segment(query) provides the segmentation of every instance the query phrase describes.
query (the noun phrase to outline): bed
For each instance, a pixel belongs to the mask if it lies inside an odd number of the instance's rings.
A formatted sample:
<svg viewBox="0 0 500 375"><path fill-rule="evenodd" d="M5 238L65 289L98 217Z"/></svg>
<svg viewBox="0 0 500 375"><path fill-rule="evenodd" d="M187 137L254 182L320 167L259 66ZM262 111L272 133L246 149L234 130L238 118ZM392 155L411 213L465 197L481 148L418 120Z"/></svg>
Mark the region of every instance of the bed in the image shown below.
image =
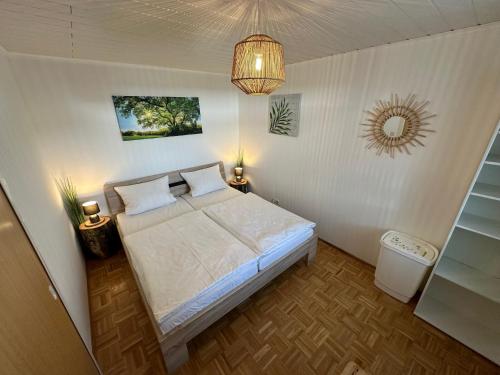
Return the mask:
<svg viewBox="0 0 500 375"><path fill-rule="evenodd" d="M207 308L233 289L257 274L258 270L258 258L255 253L200 211L193 211L125 236L127 251L144 292L147 302L163 335L184 325L200 311Z"/></svg>
<svg viewBox="0 0 500 375"><path fill-rule="evenodd" d="M169 220L194 210L188 202L182 199L178 199L175 203L149 211L139 215L135 215L131 216L127 215L122 211L115 216L117 225L121 232L122 236L126 236Z"/></svg>
<svg viewBox="0 0 500 375"><path fill-rule="evenodd" d="M299 245L313 237L315 224L277 206L252 193L240 195L232 199L203 207L202 211L208 216L250 248L258 255L259 271L263 271L287 255Z"/></svg>
<svg viewBox="0 0 500 375"><path fill-rule="evenodd" d="M248 237L264 229L262 227L245 232L240 231L226 212L235 211L235 203L250 207L257 202L258 208L247 212L244 222L248 223L255 222L255 216L262 208L267 214L289 212L273 206L266 206L266 202L254 194L247 196L232 188L223 189L194 198L188 194L189 188L181 176L183 172L194 171L218 165L221 175L225 179L223 162L218 162L141 178L105 184L104 191L110 212L115 219L125 251L161 348L168 371L172 372L189 359L186 343L299 260L305 258L308 265L315 259L317 236L313 222L295 233L280 234L278 230L271 234L273 241L269 242L269 236L261 236L253 243ZM113 188L157 179L169 175L170 191L178 200L173 204L138 215L128 216L124 214L124 203ZM299 217L289 213L284 218L292 222Z"/></svg>
<svg viewBox="0 0 500 375"><path fill-rule="evenodd" d="M192 197L189 193L181 195L181 198L189 204L192 208L197 209L201 209L206 207L212 205L233 199L234 198L244 195L243 193L227 185L227 188L219 190L197 197Z"/></svg>

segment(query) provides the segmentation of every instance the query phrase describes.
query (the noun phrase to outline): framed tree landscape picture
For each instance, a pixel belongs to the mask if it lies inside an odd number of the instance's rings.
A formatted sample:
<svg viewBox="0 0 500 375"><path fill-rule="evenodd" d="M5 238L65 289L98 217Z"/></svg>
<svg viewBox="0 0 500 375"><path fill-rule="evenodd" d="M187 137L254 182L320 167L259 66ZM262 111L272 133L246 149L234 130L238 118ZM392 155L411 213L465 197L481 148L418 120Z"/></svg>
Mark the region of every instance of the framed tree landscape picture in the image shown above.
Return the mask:
<svg viewBox="0 0 500 375"><path fill-rule="evenodd" d="M298 137L300 114L301 94L290 94L286 95L271 95L269 98L269 132L273 134L285 135L287 136Z"/></svg>
<svg viewBox="0 0 500 375"><path fill-rule="evenodd" d="M199 101L198 97L171 97L149 96L114 96L112 97L121 134L124 141L138 140L196 134L202 133L201 115Z"/></svg>

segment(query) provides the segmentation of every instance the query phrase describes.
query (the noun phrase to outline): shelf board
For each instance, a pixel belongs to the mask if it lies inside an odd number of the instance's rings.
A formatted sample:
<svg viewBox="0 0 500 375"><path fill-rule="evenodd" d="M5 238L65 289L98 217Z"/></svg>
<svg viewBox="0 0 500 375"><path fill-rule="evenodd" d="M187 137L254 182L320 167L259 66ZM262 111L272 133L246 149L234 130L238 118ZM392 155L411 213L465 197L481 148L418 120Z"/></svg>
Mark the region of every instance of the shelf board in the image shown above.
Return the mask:
<svg viewBox="0 0 500 375"><path fill-rule="evenodd" d="M417 315L469 347L495 362L496 364L500 364L500 347L498 343L500 339L500 333L482 325L481 322L465 317L458 311L448 306L428 295L422 297L424 299L419 307L415 312Z"/></svg>
<svg viewBox="0 0 500 375"><path fill-rule="evenodd" d="M452 282L460 286L500 304L500 279L484 273L474 268L459 262L449 257L443 256L439 262L436 269L435 274Z"/></svg>
<svg viewBox="0 0 500 375"><path fill-rule="evenodd" d="M456 226L476 233L500 240L500 221L486 218L478 216L463 212Z"/></svg>
<svg viewBox="0 0 500 375"><path fill-rule="evenodd" d="M500 186L482 183L476 183L473 188L471 194L477 196L489 199L498 200L500 200Z"/></svg>
<svg viewBox="0 0 500 375"><path fill-rule="evenodd" d="M485 161L485 164L496 165L496 166L500 166L500 155L493 154L489 154Z"/></svg>

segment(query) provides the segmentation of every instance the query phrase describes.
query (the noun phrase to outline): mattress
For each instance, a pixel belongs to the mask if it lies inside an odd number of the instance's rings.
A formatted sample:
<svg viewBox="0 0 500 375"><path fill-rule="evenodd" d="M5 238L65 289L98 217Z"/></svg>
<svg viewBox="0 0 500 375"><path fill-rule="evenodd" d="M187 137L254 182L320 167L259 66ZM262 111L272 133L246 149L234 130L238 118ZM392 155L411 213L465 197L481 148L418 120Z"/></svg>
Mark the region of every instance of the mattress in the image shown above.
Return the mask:
<svg viewBox="0 0 500 375"><path fill-rule="evenodd" d="M279 244L273 249L269 251L264 253L259 257L258 262L259 270L264 270L288 255L297 247L312 237L314 233L313 228L298 232L296 235L291 236Z"/></svg>
<svg viewBox="0 0 500 375"><path fill-rule="evenodd" d="M207 215L254 251L259 257L259 270L263 270L307 240L313 235L315 224L269 202L252 193L248 193L229 200L208 206L202 209Z"/></svg>
<svg viewBox="0 0 500 375"><path fill-rule="evenodd" d="M193 211L124 237L125 246L132 266L137 275L146 300L162 332L166 333L188 322L202 310L209 307L231 291L257 274L258 270L257 257L255 253L210 219L200 211Z"/></svg>
<svg viewBox="0 0 500 375"><path fill-rule="evenodd" d="M177 201L169 205L162 207L136 215L127 215L123 213L118 214L116 218L121 232L123 237L141 230L163 222L188 212L193 211L193 209L185 200L177 198Z"/></svg>
<svg viewBox="0 0 500 375"><path fill-rule="evenodd" d="M195 209L200 209L207 206L228 200L232 199L239 196L243 195L243 193L235 189L228 186L227 188L219 190L206 194L196 197L192 197L190 193L180 196L184 199Z"/></svg>

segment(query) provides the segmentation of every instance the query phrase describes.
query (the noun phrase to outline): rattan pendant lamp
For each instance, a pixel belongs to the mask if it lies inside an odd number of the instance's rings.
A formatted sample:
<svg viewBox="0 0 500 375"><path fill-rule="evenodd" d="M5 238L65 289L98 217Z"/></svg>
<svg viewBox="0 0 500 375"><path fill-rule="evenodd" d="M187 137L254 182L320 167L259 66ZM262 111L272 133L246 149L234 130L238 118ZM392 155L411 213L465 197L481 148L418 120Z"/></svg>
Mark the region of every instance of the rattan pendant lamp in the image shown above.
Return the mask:
<svg viewBox="0 0 500 375"><path fill-rule="evenodd" d="M267 95L275 90L285 82L285 75L283 46L268 35L256 33L235 44L231 80L231 82L241 89L245 93L249 95ZM259 14L260 0L257 0L257 30L259 27Z"/></svg>

